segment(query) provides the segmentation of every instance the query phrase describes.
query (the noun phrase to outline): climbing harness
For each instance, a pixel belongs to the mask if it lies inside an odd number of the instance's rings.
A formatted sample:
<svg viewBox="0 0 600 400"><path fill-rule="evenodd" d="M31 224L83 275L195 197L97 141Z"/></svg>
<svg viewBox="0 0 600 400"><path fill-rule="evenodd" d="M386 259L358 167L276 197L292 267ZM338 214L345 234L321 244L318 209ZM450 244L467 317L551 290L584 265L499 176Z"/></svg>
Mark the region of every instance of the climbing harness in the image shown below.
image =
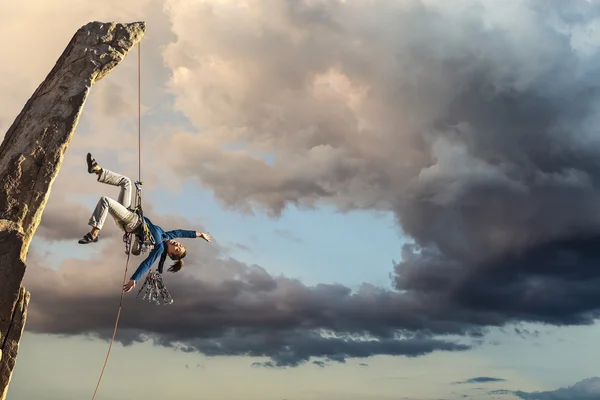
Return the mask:
<svg viewBox="0 0 600 400"><path fill-rule="evenodd" d="M145 253L152 250L156 244L155 240L146 223L144 218L142 206L142 197L141 195L143 182L137 180L135 183L137 194L137 200L135 208L129 210L135 213L138 217L139 225L131 232L127 232L124 228L123 242L124 240L126 246L125 253L127 254L131 253L136 256L140 255L140 253ZM133 237L133 243L131 243L132 235Z"/></svg>

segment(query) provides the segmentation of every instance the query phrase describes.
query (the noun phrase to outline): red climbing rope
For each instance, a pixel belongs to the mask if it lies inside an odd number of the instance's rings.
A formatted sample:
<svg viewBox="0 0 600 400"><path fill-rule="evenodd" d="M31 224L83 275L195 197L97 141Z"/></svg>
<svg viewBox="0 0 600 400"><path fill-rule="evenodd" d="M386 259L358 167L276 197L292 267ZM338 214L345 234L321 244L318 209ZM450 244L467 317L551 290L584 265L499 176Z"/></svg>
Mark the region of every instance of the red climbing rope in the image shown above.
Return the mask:
<svg viewBox="0 0 600 400"><path fill-rule="evenodd" d="M101 382L105 370L116 333L121 312L124 293L123 286L125 285L127 278L127 273L131 250L128 248L122 287L121 292L121 296L117 315L111 340L102 370L98 380L97 385L92 398L94 400ZM138 45L138 117L138 167L139 180L141 183L141 78L140 80L141 73L141 41Z"/></svg>

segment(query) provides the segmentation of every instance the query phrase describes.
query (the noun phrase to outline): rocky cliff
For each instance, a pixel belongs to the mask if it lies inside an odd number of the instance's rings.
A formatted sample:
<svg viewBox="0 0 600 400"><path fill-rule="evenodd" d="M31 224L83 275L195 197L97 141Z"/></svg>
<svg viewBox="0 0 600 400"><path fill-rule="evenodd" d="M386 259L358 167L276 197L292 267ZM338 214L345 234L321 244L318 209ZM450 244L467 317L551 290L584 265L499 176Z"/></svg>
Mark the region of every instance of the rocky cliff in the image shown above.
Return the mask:
<svg viewBox="0 0 600 400"><path fill-rule="evenodd" d="M122 61L129 51L140 41L146 30L145 22L123 23L90 22L76 32L53 68L28 101L6 134L0 148L0 400L5 400L17 356L19 343L25 324L27 306L31 295L21 285L26 268L26 258L30 242L37 228L53 184L61 166L65 152L70 142L91 87L105 76Z"/></svg>

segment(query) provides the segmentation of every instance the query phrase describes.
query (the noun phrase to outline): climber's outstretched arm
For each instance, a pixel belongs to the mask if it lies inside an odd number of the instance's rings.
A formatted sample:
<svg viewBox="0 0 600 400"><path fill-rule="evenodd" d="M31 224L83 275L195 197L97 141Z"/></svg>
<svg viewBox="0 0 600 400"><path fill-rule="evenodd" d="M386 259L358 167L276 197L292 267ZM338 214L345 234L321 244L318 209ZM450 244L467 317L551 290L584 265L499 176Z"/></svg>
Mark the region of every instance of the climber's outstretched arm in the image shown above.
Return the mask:
<svg viewBox="0 0 600 400"><path fill-rule="evenodd" d="M178 229L165 232L166 236L171 239L180 238L202 238L208 242L212 242L213 238L209 233L201 232L193 230L187 230Z"/></svg>
<svg viewBox="0 0 600 400"><path fill-rule="evenodd" d="M201 232L197 232L197 237L201 238L207 241L208 242L212 242L213 238L212 237L209 233Z"/></svg>
<svg viewBox="0 0 600 400"><path fill-rule="evenodd" d="M155 261L160 253L164 250L164 242L160 242L158 246L155 247L144 261L142 261L137 269L131 277L129 281L123 287L123 291L128 292L130 291L135 287L136 283L143 275L145 273L151 269L152 265Z"/></svg>

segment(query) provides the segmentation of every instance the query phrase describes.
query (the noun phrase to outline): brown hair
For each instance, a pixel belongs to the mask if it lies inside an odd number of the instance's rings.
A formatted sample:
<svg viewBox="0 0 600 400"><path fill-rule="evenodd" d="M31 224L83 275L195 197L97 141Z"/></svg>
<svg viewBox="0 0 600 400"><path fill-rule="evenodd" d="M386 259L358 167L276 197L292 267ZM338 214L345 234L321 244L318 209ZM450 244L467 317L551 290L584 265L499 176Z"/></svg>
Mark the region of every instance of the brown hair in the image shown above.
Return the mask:
<svg viewBox="0 0 600 400"><path fill-rule="evenodd" d="M174 273L180 271L183 267L184 265L183 258L185 258L187 251L185 250L180 256L170 255L169 256L172 260L176 260L176 262L167 270Z"/></svg>

